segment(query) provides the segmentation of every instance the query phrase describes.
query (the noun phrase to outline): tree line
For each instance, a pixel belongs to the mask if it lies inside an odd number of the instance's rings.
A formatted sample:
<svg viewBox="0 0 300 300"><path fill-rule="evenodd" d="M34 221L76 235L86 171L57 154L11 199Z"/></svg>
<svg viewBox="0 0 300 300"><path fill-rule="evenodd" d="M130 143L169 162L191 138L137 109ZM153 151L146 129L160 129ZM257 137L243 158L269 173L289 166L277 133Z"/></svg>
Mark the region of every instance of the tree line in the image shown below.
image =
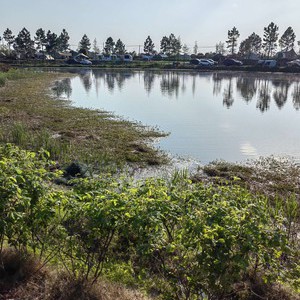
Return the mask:
<svg viewBox="0 0 300 300"><path fill-rule="evenodd" d="M263 39L254 32L244 40L240 44L238 52L240 56L248 57L251 53L258 54L263 54L268 57L274 55L279 46L282 51L288 51L294 49L296 38L294 31L290 25L286 30L279 39L279 27L272 21L268 26L264 27ZM226 42L230 54L232 55L236 53L238 42L237 42L240 35L238 28L234 27L230 30L228 30L228 38ZM222 53L225 49L224 44L220 43L216 45L217 52Z"/></svg>
<svg viewBox="0 0 300 300"><path fill-rule="evenodd" d="M36 31L33 38L30 32L24 27L18 34L16 37L8 27L4 32L1 38L0 35L0 41L7 43L2 49L9 53L13 51L20 57L25 58L30 58L37 52L45 52L50 55L54 55L58 52L64 52L71 49L69 43L70 37L68 33L64 28L60 34L55 33L48 30L47 33L44 29L40 28ZM183 47L180 38L171 33L169 36L164 36L161 41L160 46L160 51L165 54L170 55L175 55L179 54ZM102 52L104 54L116 54L121 55L128 52L124 43L119 39L115 42L112 37L108 37L104 45ZM78 45L77 51L87 54L90 51L97 53L101 52L96 39L94 39L92 43L86 34L84 34ZM156 54L155 46L150 36L148 36L145 41L143 49L146 54Z"/></svg>
<svg viewBox="0 0 300 300"><path fill-rule="evenodd" d="M281 51L287 51L293 49L295 45L296 36L291 26L286 29L279 39L279 27L272 21L268 26L264 28L263 38L254 32L241 42L237 52L238 42L240 34L237 28L235 27L228 31L226 43L226 48L224 42L220 42L216 44L215 53L225 54L227 52L232 55L237 54L244 57L249 57L252 53L265 56L270 57L275 53L279 44ZM32 38L29 31L24 27L15 37L8 27L0 38L7 45L1 48L10 54L13 50L18 57L26 58L30 58L37 52L47 53L50 55L54 55L59 52L64 52L70 50L70 45L69 43L70 37L68 33L65 29L59 34L39 28ZM158 52L155 48L155 44L149 35L144 42L143 47L144 53L151 55L157 54L159 52L171 56L175 56L181 53L189 54L190 50L186 44L182 44L180 37L176 37L172 32L169 36L163 36L160 43ZM120 38L115 42L112 37L108 37L101 52L95 38L92 43L88 36L84 34L78 45L77 51L87 54L91 51L108 55L113 54L121 55L127 53L126 47ZM191 52L198 55L198 45L196 41ZM132 54L136 54L134 51Z"/></svg>

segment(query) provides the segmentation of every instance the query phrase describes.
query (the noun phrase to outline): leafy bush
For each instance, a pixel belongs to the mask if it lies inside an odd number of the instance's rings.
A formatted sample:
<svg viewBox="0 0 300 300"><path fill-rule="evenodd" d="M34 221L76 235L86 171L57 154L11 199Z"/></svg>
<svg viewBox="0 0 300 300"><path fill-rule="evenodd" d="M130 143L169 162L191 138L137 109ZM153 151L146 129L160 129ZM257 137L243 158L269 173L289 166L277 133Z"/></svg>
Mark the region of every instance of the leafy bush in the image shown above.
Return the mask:
<svg viewBox="0 0 300 300"><path fill-rule="evenodd" d="M52 162L48 160L48 152L42 151L37 154L25 151L9 144L0 147L0 232L1 252L5 243L23 253L32 252L46 263L51 260L60 263L72 277L78 280L97 282L99 277L116 265L116 273L107 277L121 280L123 271L126 283L136 282L166 299L197 299L205 297L212 299L222 299L235 292L236 286L251 279L270 284L280 281L291 284L299 289L300 268L299 263L299 241L297 237L296 216L299 210L299 205L293 197L270 202L266 196L254 195L237 185L214 185L192 184L185 174L176 173L171 180L155 179L134 182L107 174L99 177L74 180L74 186L68 190L52 186L51 182L58 174L50 172Z"/></svg>

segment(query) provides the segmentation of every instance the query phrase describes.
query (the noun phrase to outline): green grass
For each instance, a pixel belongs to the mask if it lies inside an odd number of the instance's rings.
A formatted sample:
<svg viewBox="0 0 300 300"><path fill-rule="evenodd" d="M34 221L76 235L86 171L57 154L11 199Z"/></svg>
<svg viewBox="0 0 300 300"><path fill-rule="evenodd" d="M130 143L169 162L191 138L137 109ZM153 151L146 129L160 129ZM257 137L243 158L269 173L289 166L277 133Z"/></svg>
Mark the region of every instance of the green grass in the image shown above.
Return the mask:
<svg viewBox="0 0 300 300"><path fill-rule="evenodd" d="M14 80L21 79L25 77L27 72L23 70L18 69L14 69L2 70L1 69L5 68L0 66L0 88L1 87L5 86L5 84L7 81L8 80Z"/></svg>

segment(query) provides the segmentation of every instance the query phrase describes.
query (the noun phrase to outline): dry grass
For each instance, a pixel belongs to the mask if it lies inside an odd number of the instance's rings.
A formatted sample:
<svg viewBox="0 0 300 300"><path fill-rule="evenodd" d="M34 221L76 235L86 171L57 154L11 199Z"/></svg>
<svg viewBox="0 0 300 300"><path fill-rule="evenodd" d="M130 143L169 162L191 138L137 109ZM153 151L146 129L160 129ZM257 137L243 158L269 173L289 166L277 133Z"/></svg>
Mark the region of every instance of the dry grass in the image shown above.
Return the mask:
<svg viewBox="0 0 300 300"><path fill-rule="evenodd" d="M106 281L100 281L92 285L88 282L75 279L64 273L59 273L46 267L41 268L40 263L28 254L22 254L11 250L5 249L0 257L1 261L0 276L0 299L29 300L72 300L76 299L81 300L151 300L139 291L129 289L119 284L110 283Z"/></svg>

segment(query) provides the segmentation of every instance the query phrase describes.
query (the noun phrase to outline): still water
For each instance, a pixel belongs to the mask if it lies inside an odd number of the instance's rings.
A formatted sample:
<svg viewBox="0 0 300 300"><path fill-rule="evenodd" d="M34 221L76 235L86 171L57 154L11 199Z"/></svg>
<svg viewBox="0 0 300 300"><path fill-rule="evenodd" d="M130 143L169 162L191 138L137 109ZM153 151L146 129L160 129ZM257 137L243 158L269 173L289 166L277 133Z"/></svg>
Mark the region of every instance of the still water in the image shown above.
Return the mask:
<svg viewBox="0 0 300 300"><path fill-rule="evenodd" d="M284 156L291 156L300 162L300 75L286 74L230 73L229 72L207 73L175 72L167 71L156 72L152 71L119 71L85 70L77 70L77 76L57 83L57 95L71 100L74 106L89 108L95 108L113 112L122 118L137 121L150 126L156 126L162 131L170 133L168 137L161 139L157 146L173 155L188 158L193 158L204 164L216 159L222 159L234 162L256 157L269 155Z"/></svg>

